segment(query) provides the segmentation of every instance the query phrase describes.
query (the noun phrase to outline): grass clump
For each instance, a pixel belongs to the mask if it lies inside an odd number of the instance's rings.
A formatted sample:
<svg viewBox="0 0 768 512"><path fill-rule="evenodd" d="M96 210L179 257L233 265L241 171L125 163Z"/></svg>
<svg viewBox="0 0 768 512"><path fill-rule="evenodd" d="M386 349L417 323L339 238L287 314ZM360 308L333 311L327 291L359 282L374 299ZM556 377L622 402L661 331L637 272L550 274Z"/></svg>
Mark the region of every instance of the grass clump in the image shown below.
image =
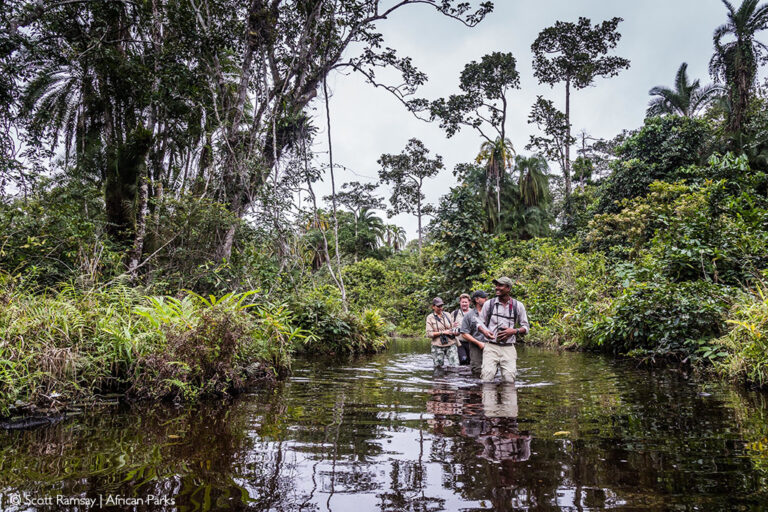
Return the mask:
<svg viewBox="0 0 768 512"><path fill-rule="evenodd" d="M257 301L256 291L205 298L188 291L182 298L162 296L142 296L137 289L117 285L106 289L83 291L70 286L38 293L20 285L19 281L6 274L0 277L0 400L0 415L8 414L11 408L31 404L55 406L68 401L92 398L105 393L125 393L134 398L191 398L239 390L258 379L279 377L289 373L292 352L297 344L313 341L314 335L296 325L293 314L285 307Z"/></svg>
<svg viewBox="0 0 768 512"><path fill-rule="evenodd" d="M768 387L768 300L762 286L758 286L751 294L747 294L732 307L730 318L726 321L731 327L728 333L715 341L724 352L722 360L717 364L717 368L725 375L733 379L762 388Z"/></svg>

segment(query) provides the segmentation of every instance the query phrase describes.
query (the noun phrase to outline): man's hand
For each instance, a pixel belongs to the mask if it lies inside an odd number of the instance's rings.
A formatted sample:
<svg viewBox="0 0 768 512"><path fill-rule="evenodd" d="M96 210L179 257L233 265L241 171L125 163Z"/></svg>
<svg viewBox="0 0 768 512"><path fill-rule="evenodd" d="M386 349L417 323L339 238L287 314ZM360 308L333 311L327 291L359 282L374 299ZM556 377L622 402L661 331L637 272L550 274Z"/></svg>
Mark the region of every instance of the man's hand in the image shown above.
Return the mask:
<svg viewBox="0 0 768 512"><path fill-rule="evenodd" d="M510 328L505 329L498 334L498 339L501 341L505 341L507 340L518 333L518 330L510 327Z"/></svg>
<svg viewBox="0 0 768 512"><path fill-rule="evenodd" d="M477 344L480 349L483 350L484 350L485 346L485 343L481 342L478 342Z"/></svg>
<svg viewBox="0 0 768 512"><path fill-rule="evenodd" d="M479 330L483 333L483 335L489 339L495 339L496 335L488 330L484 328L480 328Z"/></svg>

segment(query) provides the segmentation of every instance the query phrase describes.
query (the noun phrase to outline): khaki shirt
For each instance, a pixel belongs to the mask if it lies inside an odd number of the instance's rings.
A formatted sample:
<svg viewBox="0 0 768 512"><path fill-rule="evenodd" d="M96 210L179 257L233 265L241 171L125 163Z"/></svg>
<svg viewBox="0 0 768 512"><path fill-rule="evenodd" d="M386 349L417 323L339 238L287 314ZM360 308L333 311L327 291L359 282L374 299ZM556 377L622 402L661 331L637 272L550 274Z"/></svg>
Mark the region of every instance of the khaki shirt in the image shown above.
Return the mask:
<svg viewBox="0 0 768 512"><path fill-rule="evenodd" d="M479 315L479 325L493 333L497 333L507 328L516 328L513 321L514 313L511 308L513 298L506 303L501 303L497 297L486 301ZM517 320L520 328L525 327L526 333L530 333L530 326L525 307L520 301L514 300L517 310ZM511 336L504 344L512 344L516 342L516 336ZM490 318L489 325L485 325L485 320L490 312Z"/></svg>
<svg viewBox="0 0 768 512"><path fill-rule="evenodd" d="M443 312L442 318L438 317L433 313L430 313L426 318L426 335L431 341L433 346L442 347L446 347L459 344L459 341L455 338L449 338L448 343L446 344L442 344L440 336L432 338L432 333L435 332L452 329L452 318L447 313Z"/></svg>

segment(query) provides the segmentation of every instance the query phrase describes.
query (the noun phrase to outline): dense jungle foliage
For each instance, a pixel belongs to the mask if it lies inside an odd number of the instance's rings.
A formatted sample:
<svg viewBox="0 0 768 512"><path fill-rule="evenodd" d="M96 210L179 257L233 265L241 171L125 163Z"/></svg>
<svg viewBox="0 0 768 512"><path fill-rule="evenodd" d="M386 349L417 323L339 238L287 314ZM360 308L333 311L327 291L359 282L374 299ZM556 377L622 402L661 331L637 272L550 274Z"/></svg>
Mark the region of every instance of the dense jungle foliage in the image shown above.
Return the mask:
<svg viewBox="0 0 768 512"><path fill-rule="evenodd" d="M761 77L768 6L746 0L737 8L725 2L724 24L715 31L710 86L690 81L683 63L672 87L653 87L646 122L605 141L573 132L579 121L540 95L528 119L539 131L518 155L507 135L507 97L521 86L513 53L495 52L465 66L456 95L432 100L414 97L426 76L385 44L375 26L393 11L424 2L406 0L389 9L372 0L252 2L209 0L203 10L192 0L153 0L142 2L8 2L0 6L0 20L10 30L0 33L0 305L0 415L30 403L57 403L115 393L136 397L192 397L240 390L256 379L284 377L296 351L345 353L381 350L390 334L420 335L430 298L438 294L455 306L459 293L488 288L494 275L509 275L534 324L528 341L655 359L671 359L758 386L768 385L768 298L768 97ZM399 154L380 155L380 178L392 194L387 205L377 183L338 183L330 138L327 163L312 152L318 110L330 115L326 77L340 70L360 72L371 85L384 87L416 114L438 122L449 138L462 129L478 133L477 151L452 170L457 184L436 204L427 203L423 190L443 167L442 159L413 137ZM596 23L582 18L545 29L530 47L540 84L565 83L567 105L578 90L621 73L631 63L616 54L621 18ZM469 3L429 1L437 14L474 27L493 11L491 2ZM382 211L415 215L422 230L409 243L404 229L384 221ZM400 86L379 82L375 70L398 71ZM316 196L317 182L330 178L333 188L329 197Z"/></svg>

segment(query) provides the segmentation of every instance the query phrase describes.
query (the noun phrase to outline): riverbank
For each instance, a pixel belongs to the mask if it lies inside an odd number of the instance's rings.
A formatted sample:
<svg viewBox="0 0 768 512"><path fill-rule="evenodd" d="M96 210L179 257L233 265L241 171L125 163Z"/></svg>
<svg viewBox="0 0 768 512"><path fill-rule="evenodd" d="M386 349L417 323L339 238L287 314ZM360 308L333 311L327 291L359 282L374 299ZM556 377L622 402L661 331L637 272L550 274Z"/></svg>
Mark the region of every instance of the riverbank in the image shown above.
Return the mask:
<svg viewBox="0 0 768 512"><path fill-rule="evenodd" d="M378 350L385 346L384 323L376 311L364 311L358 315L327 309L321 322L315 316L316 310L272 302L256 291L205 297L189 292L180 292L179 297L144 295L145 290L118 284L86 290L64 285L58 288L36 291L25 288L19 280L4 273L0 280L0 417L44 409L54 411L76 401L95 400L104 395L119 395L128 400L194 400L200 397L232 394L285 377L290 371L293 354L298 351L327 352L362 352ZM322 327L329 324L336 326L334 344L326 343L330 334Z"/></svg>

